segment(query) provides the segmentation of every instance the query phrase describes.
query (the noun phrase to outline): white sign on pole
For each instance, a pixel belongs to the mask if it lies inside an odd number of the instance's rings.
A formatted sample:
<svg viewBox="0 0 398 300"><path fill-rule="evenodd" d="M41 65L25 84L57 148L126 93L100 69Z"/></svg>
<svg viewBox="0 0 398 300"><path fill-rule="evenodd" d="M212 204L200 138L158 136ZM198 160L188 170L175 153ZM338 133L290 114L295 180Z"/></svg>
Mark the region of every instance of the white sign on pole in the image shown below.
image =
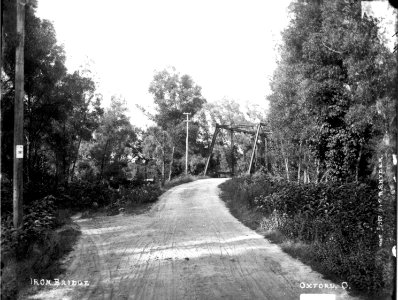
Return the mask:
<svg viewBox="0 0 398 300"><path fill-rule="evenodd" d="M23 145L16 145L16 158L23 158Z"/></svg>

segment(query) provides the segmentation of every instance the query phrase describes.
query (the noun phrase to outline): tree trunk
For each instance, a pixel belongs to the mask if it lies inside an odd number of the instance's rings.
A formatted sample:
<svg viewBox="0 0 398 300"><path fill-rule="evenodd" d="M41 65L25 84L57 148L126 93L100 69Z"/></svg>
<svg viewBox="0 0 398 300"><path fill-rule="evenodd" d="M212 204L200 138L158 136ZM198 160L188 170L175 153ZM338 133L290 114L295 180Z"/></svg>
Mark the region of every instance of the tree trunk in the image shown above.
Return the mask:
<svg viewBox="0 0 398 300"><path fill-rule="evenodd" d="M285 164L285 167L287 179L288 183L290 181L289 170L289 165L288 167L289 162L287 156L284 160Z"/></svg>
<svg viewBox="0 0 398 300"><path fill-rule="evenodd" d="M71 172L69 178L68 182L72 182L74 178L74 174L75 166L78 158L81 142L82 138L80 135L77 149L77 152L73 163Z"/></svg>
<svg viewBox="0 0 398 300"><path fill-rule="evenodd" d="M304 184L308 183L307 180L307 171L305 168L303 171L303 182Z"/></svg>
<svg viewBox="0 0 398 300"><path fill-rule="evenodd" d="M268 143L266 138L264 138L264 150L265 154L264 156L265 162L265 166L268 173L270 173L269 160L268 147Z"/></svg>
<svg viewBox="0 0 398 300"><path fill-rule="evenodd" d="M162 164L161 175L161 185L164 186L165 182L165 159L164 150L163 152Z"/></svg>
<svg viewBox="0 0 398 300"><path fill-rule="evenodd" d="M281 150L283 158L286 174L286 178L289 183L290 179L289 172L288 158L285 153L282 140L280 142L281 146Z"/></svg>
<svg viewBox="0 0 398 300"><path fill-rule="evenodd" d="M320 163L319 159L316 159L316 174L315 183L317 184L319 183L320 171Z"/></svg>
<svg viewBox="0 0 398 300"><path fill-rule="evenodd" d="M163 187L165 183L165 152L165 135L163 130L162 151L162 164L161 175L162 177L161 182L161 186Z"/></svg>
<svg viewBox="0 0 398 300"><path fill-rule="evenodd" d="M174 156L175 148L173 145L172 150L171 159L170 163L170 167L169 172L168 181L171 181L172 171L173 164L174 160Z"/></svg>
<svg viewBox="0 0 398 300"><path fill-rule="evenodd" d="M66 159L67 155L67 149L63 148L61 151L62 159L61 157L62 163L62 174L61 183L63 184L68 181L69 175L69 169L70 165L68 164ZM64 122L63 125L63 141L67 140L66 127L66 122Z"/></svg>
<svg viewBox="0 0 398 300"><path fill-rule="evenodd" d="M299 147L299 154L298 163L298 167L297 182L300 183L300 179L301 167L301 162L302 164L301 160L302 144L302 140L300 140ZM305 176L304 179L305 181Z"/></svg>
<svg viewBox="0 0 398 300"><path fill-rule="evenodd" d="M359 168L360 162L362 155L363 146L361 143L359 153L356 161L355 170L355 182L358 183L359 177Z"/></svg>
<svg viewBox="0 0 398 300"><path fill-rule="evenodd" d="M104 168L105 164L105 159L106 153L109 143L109 139L108 139L105 145L104 150L104 151L101 162L101 166L99 179L101 180L103 177Z"/></svg>
<svg viewBox="0 0 398 300"><path fill-rule="evenodd" d="M310 162L308 153L304 151L303 157L304 165L305 165L304 170L305 172L304 177L303 179L305 183L310 183L310 179L309 162Z"/></svg>

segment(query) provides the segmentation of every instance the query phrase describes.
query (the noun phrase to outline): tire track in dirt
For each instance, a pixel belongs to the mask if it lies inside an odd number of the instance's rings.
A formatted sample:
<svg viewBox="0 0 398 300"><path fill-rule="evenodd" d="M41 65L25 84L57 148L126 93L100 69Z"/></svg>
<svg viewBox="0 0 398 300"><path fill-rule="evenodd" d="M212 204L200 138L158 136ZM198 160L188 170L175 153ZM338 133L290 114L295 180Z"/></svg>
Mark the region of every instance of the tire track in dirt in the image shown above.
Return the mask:
<svg viewBox="0 0 398 300"><path fill-rule="evenodd" d="M201 299L299 299L301 293L333 293L337 295L336 299L356 299L348 295L343 289L333 290L304 290L300 288L300 282L319 283L331 283L305 265L282 252L278 246L272 244L261 236L243 225L231 215L225 205L218 197L219 191L217 186L226 179L206 179L178 186L166 192L146 214L107 216L75 220L81 227L82 235L70 257L75 258L68 264L63 279L90 280L90 287L67 286L63 287L47 287L27 299Z"/></svg>

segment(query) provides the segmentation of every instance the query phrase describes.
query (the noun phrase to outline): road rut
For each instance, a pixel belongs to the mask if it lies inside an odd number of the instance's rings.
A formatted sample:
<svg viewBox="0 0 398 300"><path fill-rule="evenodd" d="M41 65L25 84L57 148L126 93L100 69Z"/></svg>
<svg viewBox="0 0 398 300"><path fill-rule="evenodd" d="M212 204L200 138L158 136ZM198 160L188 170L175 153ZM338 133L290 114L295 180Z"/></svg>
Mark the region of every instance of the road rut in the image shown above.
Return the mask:
<svg viewBox="0 0 398 300"><path fill-rule="evenodd" d="M300 299L300 294L318 293L337 294L336 299L352 299L340 285L336 284L337 289L303 289L303 284L327 284L330 288L333 283L324 279L321 275L302 263L286 254L276 245L272 244L254 231L246 227L233 217L219 197L219 186L225 179L204 179L175 187L165 193L149 212L141 215L122 215L75 220L81 228L82 236L70 255L66 273L59 279L89 281L89 286L48 286L28 299L240 299Z"/></svg>

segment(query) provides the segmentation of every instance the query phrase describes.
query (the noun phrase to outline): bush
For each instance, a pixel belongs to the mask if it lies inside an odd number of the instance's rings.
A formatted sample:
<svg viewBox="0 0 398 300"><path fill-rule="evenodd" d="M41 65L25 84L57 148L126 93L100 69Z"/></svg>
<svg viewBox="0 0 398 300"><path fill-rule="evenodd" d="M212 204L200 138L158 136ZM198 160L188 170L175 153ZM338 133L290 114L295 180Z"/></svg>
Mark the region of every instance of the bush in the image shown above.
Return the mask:
<svg viewBox="0 0 398 300"><path fill-rule="evenodd" d="M93 207L94 202L99 206L105 206L111 203L113 198L115 198L116 190L109 187L107 183L103 182L97 182L97 183L86 181L76 181L71 183L67 186L59 187L57 193L58 205L62 208L71 208L76 210L80 210L87 209Z"/></svg>
<svg viewBox="0 0 398 300"><path fill-rule="evenodd" d="M395 243L395 205L394 196L386 194L379 199L377 189L369 184L345 183L332 182L319 184L303 184L291 183L273 178L266 175L257 174L251 177L243 176L229 180L221 186L223 190L233 195L234 201L241 201L254 210L262 213L265 217L261 224L264 230L280 232L290 240L304 242L311 246L312 258L319 263L327 273L335 274L358 289L373 292L391 287L393 270L393 260L390 249ZM380 231L377 220L380 215L383 219L383 246L379 248L379 237ZM379 200L381 200L382 209L380 209Z"/></svg>
<svg viewBox="0 0 398 300"><path fill-rule="evenodd" d="M154 185L145 185L147 186L143 186L132 189L121 189L120 191L120 195L118 198L117 202L121 203L132 203L136 204L151 203L155 202L161 194L162 192L160 188L158 186Z"/></svg>
<svg viewBox="0 0 398 300"><path fill-rule="evenodd" d="M13 228L12 216L8 215L2 218L1 247L2 251L16 253L17 258L24 258L27 252L28 248L33 242L42 237L43 233L49 229L55 227L55 214L56 210L55 203L55 197L51 196L47 196L40 200L35 201L27 207L25 205L24 210L23 223L22 227L17 229Z"/></svg>

